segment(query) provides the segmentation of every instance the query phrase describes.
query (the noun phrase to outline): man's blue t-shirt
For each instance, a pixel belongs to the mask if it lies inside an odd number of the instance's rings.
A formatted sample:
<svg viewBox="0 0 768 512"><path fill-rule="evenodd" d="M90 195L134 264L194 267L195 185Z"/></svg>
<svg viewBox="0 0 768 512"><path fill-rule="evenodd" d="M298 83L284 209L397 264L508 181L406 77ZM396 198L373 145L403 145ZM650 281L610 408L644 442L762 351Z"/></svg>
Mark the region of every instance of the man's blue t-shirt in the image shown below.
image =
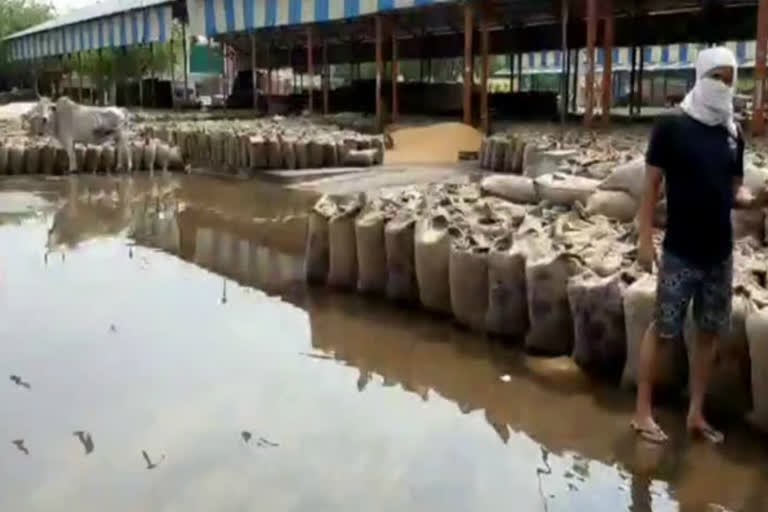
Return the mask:
<svg viewBox="0 0 768 512"><path fill-rule="evenodd" d="M743 176L743 164L744 142L742 136L735 137L729 133L725 127L705 125L684 113L660 117L652 131L646 155L646 163L662 169L665 178L667 205L667 225L664 248L684 260L696 265L707 265L721 263L730 256L733 248L733 238L731 220L731 210L733 206L733 178Z"/></svg>

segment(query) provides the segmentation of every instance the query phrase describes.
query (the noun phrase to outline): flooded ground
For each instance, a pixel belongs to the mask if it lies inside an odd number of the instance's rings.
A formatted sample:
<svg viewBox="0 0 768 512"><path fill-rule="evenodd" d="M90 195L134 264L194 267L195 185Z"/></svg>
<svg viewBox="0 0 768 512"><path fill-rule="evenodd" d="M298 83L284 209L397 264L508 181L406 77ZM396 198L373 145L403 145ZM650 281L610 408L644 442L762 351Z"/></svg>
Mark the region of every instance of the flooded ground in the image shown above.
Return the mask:
<svg viewBox="0 0 768 512"><path fill-rule="evenodd" d="M303 211L315 196L257 182L227 182L204 177L10 179L0 182L0 458L0 511L224 511L265 510L315 511L404 510L636 511L767 510L768 494L764 440L735 425L722 449L687 441L680 428L683 419L677 411L663 411L661 418L674 440L663 449L636 442L626 425L633 397L606 383L589 382L565 359L529 359L519 350L457 330L448 321L374 300L307 289L302 282Z"/></svg>

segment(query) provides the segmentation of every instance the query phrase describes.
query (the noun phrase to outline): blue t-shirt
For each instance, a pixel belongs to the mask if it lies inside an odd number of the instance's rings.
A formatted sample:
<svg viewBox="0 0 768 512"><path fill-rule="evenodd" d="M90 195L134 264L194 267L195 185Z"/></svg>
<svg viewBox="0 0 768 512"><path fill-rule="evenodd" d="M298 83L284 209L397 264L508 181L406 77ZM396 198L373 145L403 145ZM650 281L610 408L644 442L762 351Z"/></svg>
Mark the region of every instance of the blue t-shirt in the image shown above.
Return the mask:
<svg viewBox="0 0 768 512"><path fill-rule="evenodd" d="M733 178L743 176L743 164L744 142L742 136L734 137L723 126L707 126L684 113L660 117L651 134L646 156L646 163L662 169L665 179L667 203L667 225L664 248L679 257L695 265L707 265L721 263L730 256L733 248L733 235L730 215L733 205Z"/></svg>

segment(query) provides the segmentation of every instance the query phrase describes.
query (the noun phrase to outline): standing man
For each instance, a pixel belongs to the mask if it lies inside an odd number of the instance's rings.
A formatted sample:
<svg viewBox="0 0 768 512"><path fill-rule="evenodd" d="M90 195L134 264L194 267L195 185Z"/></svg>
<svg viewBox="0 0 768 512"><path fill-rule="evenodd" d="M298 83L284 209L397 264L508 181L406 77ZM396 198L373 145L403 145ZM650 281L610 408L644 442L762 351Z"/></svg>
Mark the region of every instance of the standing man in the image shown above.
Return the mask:
<svg viewBox="0 0 768 512"><path fill-rule="evenodd" d="M748 208L757 206L757 199L742 187L744 140L734 120L732 99L737 79L737 60L729 48L717 47L704 50L699 54L696 65L696 84L680 105L681 113L661 118L652 132L646 156L645 191L639 214L638 262L648 271L658 262L652 238L653 217L663 178L666 185L667 211L667 227L658 274L655 317L642 342L639 360L637 401L632 427L644 440L661 443L667 440L667 436L654 420L652 414L652 390L656 366L656 348L658 343L682 343L684 320L691 300L698 334L694 347L690 375L690 401L687 419L688 433L703 437L713 443L721 443L725 437L706 421L702 411L710 370L715 356L717 338L730 326L733 235L731 221L732 207Z"/></svg>

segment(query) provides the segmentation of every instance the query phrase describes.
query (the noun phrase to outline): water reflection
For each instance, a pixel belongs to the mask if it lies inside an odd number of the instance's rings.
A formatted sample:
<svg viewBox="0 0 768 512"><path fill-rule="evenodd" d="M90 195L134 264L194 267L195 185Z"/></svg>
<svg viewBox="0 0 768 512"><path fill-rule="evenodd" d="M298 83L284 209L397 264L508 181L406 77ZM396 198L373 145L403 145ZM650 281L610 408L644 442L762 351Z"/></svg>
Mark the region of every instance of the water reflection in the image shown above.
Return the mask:
<svg viewBox="0 0 768 512"><path fill-rule="evenodd" d="M12 365L36 382L36 406L2 393L0 401L14 411L34 410L0 429L10 440L21 432L34 442L35 453L57 453L57 439L72 433L104 474L84 473L69 480L73 489L88 481L95 487L146 491L126 469L140 452L145 470L164 469L151 475L170 490L135 507L120 506L110 497L87 509L247 509L256 481L269 510L357 510L361 502L380 504L379 510L491 510L606 511L706 510L713 503L735 510L766 510L763 446L750 435L737 431L722 450L687 443L682 431L672 432L675 442L662 448L638 443L627 427L631 399L623 392L588 380L568 358L528 358L520 351L456 329L450 322L374 300L304 288L301 253L307 223L299 208L307 199L264 196L264 205L253 206L248 191L188 177L81 179L58 182L60 207L49 215L43 244L46 251L74 252L65 269L45 258L46 280L32 285L41 263L21 256L9 263L16 273L7 288L19 295L1 305L18 317L36 307L57 330L0 321L1 338L32 340L29 347L0 346L0 364ZM50 456L51 470L33 469L18 474L0 458L0 478L19 484L16 501L0 495L0 504L27 505L39 494L59 497L67 486L37 483L53 474L67 474L84 462L78 447L78 461ZM269 464L245 462L241 442L261 449ZM22 246L28 231L0 232L8 246ZM12 374L14 385L31 387L24 379ZM28 456L24 440L16 440L15 448ZM279 296L300 310L255 291ZM668 410L661 417L683 424ZM96 453L91 431L101 443ZM83 378L96 385L82 389Z"/></svg>

